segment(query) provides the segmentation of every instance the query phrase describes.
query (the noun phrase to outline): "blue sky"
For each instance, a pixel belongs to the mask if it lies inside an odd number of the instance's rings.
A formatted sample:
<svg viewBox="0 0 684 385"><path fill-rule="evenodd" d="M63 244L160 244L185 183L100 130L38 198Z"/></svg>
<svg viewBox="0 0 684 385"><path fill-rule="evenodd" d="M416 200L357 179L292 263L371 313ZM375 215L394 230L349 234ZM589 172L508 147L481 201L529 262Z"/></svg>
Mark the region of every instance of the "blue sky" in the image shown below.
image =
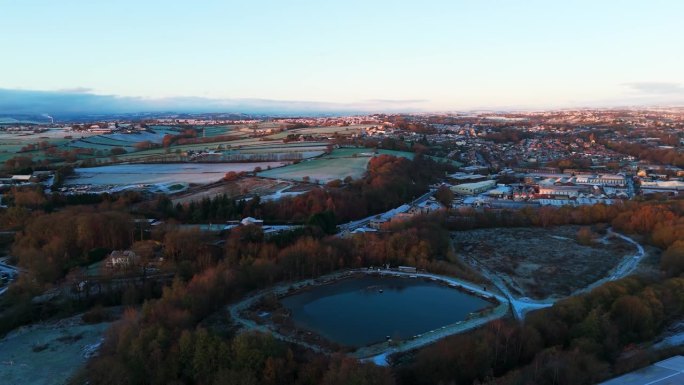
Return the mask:
<svg viewBox="0 0 684 385"><path fill-rule="evenodd" d="M229 105L237 100L317 102L321 106L343 106L362 109L455 110L486 108L541 108L654 104L684 104L684 1L501 1L485 0L457 1L345 0L313 1L115 0L0 0L0 87L6 91L33 90L140 98L128 102L180 103L188 97Z"/></svg>

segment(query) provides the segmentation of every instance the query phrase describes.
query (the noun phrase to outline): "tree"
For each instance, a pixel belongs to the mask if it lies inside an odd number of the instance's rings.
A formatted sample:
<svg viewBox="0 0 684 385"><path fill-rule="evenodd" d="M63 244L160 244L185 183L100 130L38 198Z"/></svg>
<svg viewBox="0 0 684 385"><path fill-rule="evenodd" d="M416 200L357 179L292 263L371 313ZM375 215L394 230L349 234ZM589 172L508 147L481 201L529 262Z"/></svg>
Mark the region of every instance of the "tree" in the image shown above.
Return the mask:
<svg viewBox="0 0 684 385"><path fill-rule="evenodd" d="M146 141L137 142L134 146L134 148L138 151L140 151L152 148L157 146L156 144L148 140L144 140Z"/></svg>
<svg viewBox="0 0 684 385"><path fill-rule="evenodd" d="M451 204L454 198L454 194L448 186L444 185L441 185L435 193L435 196L436 200L442 204L447 207L451 207Z"/></svg>
<svg viewBox="0 0 684 385"><path fill-rule="evenodd" d="M110 150L110 155L115 156L122 155L128 152L123 148L121 147L115 147Z"/></svg>
<svg viewBox="0 0 684 385"><path fill-rule="evenodd" d="M27 156L16 156L9 159L4 163L3 167L4 171L18 173L16 172L28 173L32 172L32 167L34 166L34 162L32 158Z"/></svg>
<svg viewBox="0 0 684 385"><path fill-rule="evenodd" d="M228 171L230 172L226 173L223 179L225 180L223 181L234 181L238 179L240 174L234 171Z"/></svg>
<svg viewBox="0 0 684 385"><path fill-rule="evenodd" d="M343 385L347 384L364 385L390 385L394 383L393 379L390 374L389 370L372 364L364 363L359 363L359 361L351 358L341 357L334 357L328 368L328 369L320 383L324 385Z"/></svg>
<svg viewBox="0 0 684 385"><path fill-rule="evenodd" d="M587 246L592 244L595 238L596 238L596 234L591 231L590 227L586 226L582 226L578 231L576 237L577 237L577 241L579 244Z"/></svg>
<svg viewBox="0 0 684 385"><path fill-rule="evenodd" d="M677 276L681 275L684 271L684 240L678 240L668 247L661 257L661 269L665 271L669 276Z"/></svg>
<svg viewBox="0 0 684 385"><path fill-rule="evenodd" d="M328 210L323 212L316 213L311 216L307 222L307 225L316 227L322 230L326 234L335 234L337 230L335 215L333 211Z"/></svg>
<svg viewBox="0 0 684 385"><path fill-rule="evenodd" d="M624 342L630 342L637 341L653 332L653 315L651 309L641 298L630 295L621 297L614 302L611 311L611 316L620 332L620 336Z"/></svg>
<svg viewBox="0 0 684 385"><path fill-rule="evenodd" d="M18 188L14 187L11 192L16 206L31 208L37 208L43 206L47 201L46 197L42 188L38 187L39 188L32 187Z"/></svg>
<svg viewBox="0 0 684 385"><path fill-rule="evenodd" d="M199 229L194 228L190 229L176 229L168 231L164 237L164 252L167 257L174 261L186 260L194 260L203 246L204 235Z"/></svg>

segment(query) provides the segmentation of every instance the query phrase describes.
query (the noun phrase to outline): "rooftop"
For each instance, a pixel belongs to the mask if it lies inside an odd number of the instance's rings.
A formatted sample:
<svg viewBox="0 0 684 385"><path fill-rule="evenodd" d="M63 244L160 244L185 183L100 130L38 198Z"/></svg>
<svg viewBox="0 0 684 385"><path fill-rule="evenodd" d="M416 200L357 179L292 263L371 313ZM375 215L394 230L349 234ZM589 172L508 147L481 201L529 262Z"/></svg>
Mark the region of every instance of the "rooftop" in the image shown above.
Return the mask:
<svg viewBox="0 0 684 385"><path fill-rule="evenodd" d="M684 384L684 356L679 355L656 363L652 365L599 384L600 385L667 385Z"/></svg>

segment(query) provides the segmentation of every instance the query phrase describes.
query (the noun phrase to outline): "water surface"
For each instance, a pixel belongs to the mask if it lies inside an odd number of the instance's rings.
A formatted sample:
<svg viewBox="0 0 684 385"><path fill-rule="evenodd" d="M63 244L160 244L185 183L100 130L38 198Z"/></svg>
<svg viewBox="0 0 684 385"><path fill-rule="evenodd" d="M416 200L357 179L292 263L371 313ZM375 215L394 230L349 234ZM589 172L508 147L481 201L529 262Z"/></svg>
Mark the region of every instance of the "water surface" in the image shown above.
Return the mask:
<svg viewBox="0 0 684 385"><path fill-rule="evenodd" d="M313 331L334 342L351 347L360 347L383 341L389 336L395 339L405 339L465 319L468 314L486 307L490 304L479 297L475 297L432 281L426 281L419 278L379 277L367 276L342 280L328 285L318 286L283 298L280 302L291 311L293 320L297 327Z"/></svg>

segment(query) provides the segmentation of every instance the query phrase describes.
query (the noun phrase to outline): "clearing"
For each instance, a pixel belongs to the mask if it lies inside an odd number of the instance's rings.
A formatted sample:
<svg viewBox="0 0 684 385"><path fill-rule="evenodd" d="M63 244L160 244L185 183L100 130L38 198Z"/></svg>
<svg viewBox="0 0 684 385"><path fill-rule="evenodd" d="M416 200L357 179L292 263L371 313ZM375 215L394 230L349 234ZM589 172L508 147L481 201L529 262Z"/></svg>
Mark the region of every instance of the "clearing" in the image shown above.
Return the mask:
<svg viewBox="0 0 684 385"><path fill-rule="evenodd" d="M110 323L84 324L80 319L80 315L48 324L37 324L21 328L12 332L0 341L0 383L7 385L46 384L64 384L86 361L97 349Z"/></svg>
<svg viewBox="0 0 684 385"><path fill-rule="evenodd" d="M577 233L581 226L562 226L551 228L498 228L453 232L452 237L456 251L468 262L476 261L495 273L510 289L515 296L539 299L556 298L567 296L603 278L622 261L625 256L632 254L635 250L633 245L614 235L600 235L589 244L583 244L577 241Z"/></svg>

